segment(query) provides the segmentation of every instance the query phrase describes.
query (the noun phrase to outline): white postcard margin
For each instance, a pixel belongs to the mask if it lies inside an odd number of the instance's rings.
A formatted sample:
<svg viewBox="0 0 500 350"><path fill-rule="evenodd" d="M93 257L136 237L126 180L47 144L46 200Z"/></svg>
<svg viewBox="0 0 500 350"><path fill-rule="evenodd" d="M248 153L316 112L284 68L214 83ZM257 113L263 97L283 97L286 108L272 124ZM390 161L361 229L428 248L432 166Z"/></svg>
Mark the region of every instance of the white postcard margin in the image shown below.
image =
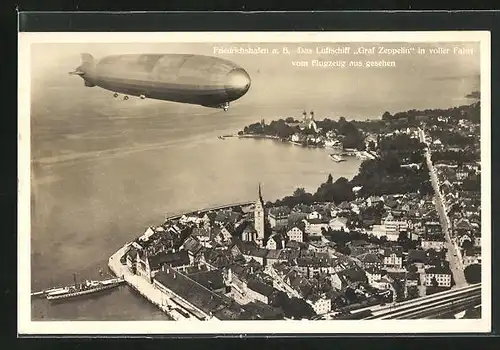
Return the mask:
<svg viewBox="0 0 500 350"><path fill-rule="evenodd" d="M42 335L47 334L70 335L83 335L168 334L282 334L321 333L325 334L352 333L386 334L391 333L450 333L491 332L491 326L491 139L491 47L489 31L447 31L427 32L188 32L114 33L102 32L19 33L18 58L18 255L18 335ZM30 233L31 229L30 186L30 62L30 46L34 43L90 43L191 43L266 42L415 42L480 42L481 76L481 156L482 262L482 311L482 318L477 320L411 320L291 321L150 321L31 321L31 262Z"/></svg>

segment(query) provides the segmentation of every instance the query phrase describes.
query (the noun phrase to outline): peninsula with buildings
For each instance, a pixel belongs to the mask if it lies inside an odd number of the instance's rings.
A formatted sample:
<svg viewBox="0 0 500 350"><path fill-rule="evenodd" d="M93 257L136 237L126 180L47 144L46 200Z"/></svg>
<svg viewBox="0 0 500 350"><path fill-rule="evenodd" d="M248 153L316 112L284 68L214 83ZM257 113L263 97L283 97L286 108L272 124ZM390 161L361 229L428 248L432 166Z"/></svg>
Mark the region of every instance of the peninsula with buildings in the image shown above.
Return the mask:
<svg viewBox="0 0 500 350"><path fill-rule="evenodd" d="M350 180L328 176L315 193L309 193L298 187L291 195L273 202L264 200L265 187L256 184L256 200L248 203L235 203L181 214L167 218L161 225L148 227L142 236L126 244L109 259L109 268L146 298L176 320L231 320L338 319L363 318L371 306L395 305L481 282L481 221L479 103L469 105L442 110L408 111L392 115L386 111L380 120L362 122L325 119L317 122L312 114L304 114L301 123L291 116L267 124L263 121L246 127L239 135L270 137L306 145L336 148L342 152L362 152L364 159L356 176ZM466 313L464 317L479 318L478 308ZM443 312L439 316L451 317Z"/></svg>

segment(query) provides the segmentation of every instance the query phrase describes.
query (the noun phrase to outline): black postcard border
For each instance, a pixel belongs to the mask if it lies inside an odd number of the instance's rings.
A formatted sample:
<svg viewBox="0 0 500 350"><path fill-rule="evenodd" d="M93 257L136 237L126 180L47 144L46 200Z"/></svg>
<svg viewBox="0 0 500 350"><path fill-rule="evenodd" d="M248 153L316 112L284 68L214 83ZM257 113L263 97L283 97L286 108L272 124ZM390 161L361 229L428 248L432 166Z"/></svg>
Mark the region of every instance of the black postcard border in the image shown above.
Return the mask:
<svg viewBox="0 0 500 350"><path fill-rule="evenodd" d="M289 13L279 12L265 13L219 12L128 13L90 12L20 12L18 18L18 29L22 32L71 32L86 31L90 32L105 31L125 32L178 31L382 31L485 30L491 31L491 96L492 160L497 159L498 155L495 133L499 128L495 116L499 114L500 89L498 85L500 78L500 68L495 62L500 62L500 13L491 11L421 12L399 12L299 12ZM499 335L499 303L493 296L500 295L496 270L500 266L499 255L496 251L500 247L499 238L492 234L492 331L491 335ZM13 312L4 312L3 315L17 315L17 274L2 274L2 282L6 282L9 277L13 287L5 289L4 297L14 299L3 304ZM266 337L266 335L251 335L195 334L189 335L171 334L169 335L144 335L148 338L158 337L165 338L214 338ZM362 338L363 344L369 343L366 337L373 338L373 334L281 334L276 337L299 337L303 338L334 337ZM496 204L498 197L498 183L494 181L499 171L497 162L492 162L492 208L492 232L495 232ZM4 114L3 141L8 143L18 141L8 131L11 125L17 132L17 119L9 118ZM15 40L7 41L9 55L2 55L7 64L17 65L17 44ZM7 78L2 81L8 88L4 90L15 94L17 84L17 76L14 69L9 69L11 82ZM394 338L412 338L412 343L417 344L417 337L436 336L435 334L409 334L402 335L379 335ZM440 334L441 339L437 343L451 345L446 338L452 336L460 337L467 336L480 337L484 334ZM6 159L17 161L16 143L3 148L8 152ZM17 212L5 207L4 216L13 219L15 229L17 226ZM7 100L17 112L17 97L13 96ZM17 329L17 317L3 323ZM14 239L13 246L17 246L16 237L11 230L5 237ZM2 257L10 256L16 257L17 253L12 250ZM17 264L17 260L9 259L4 265ZM66 336L54 334L42 338L57 338ZM105 343L112 344L117 342L108 338ZM9 196L4 189L3 197ZM58 343L67 345L68 341ZM137 338L135 335L126 338Z"/></svg>

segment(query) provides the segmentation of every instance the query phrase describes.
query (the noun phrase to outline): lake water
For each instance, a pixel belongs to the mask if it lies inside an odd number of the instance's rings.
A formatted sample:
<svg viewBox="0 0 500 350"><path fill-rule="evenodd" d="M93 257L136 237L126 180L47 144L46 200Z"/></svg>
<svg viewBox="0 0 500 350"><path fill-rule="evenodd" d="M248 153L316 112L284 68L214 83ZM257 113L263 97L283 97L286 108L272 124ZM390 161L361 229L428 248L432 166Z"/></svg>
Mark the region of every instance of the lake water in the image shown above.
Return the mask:
<svg viewBox="0 0 500 350"><path fill-rule="evenodd" d="M153 115L146 117L91 120L94 125L85 132L67 132L45 142L43 133L33 134L34 158L32 165L32 231L31 235L32 255L32 290L73 283L73 272L80 279L99 278L99 268L106 270L107 258L127 241L141 234L149 225L162 223L165 214L215 205L256 199L258 182L262 183L265 200L272 200L292 193L297 186L313 191L332 174L334 178L354 176L361 162L354 158L342 163L331 162L325 149L310 149L270 140L242 139L232 138L219 141L217 135L238 130L231 126L231 115L217 112L217 116L175 116ZM32 304L32 318L38 320L83 320L168 319L126 286L105 295L51 304L45 300L34 300ZM257 119L250 116L237 125L242 126ZM78 130L78 124L73 124L71 130Z"/></svg>
<svg viewBox="0 0 500 350"><path fill-rule="evenodd" d="M256 199L258 182L262 183L264 200L271 200L290 194L299 186L313 192L332 173L333 178L354 176L361 162L353 158L343 163L331 162L325 149L309 149L270 140L234 139L219 140L216 136L236 132L244 126L264 118L269 121L277 116L300 115L304 106L302 92L296 94L293 103L275 103L269 98L254 104L249 97L233 104L228 112L196 106L132 98L126 102L112 98L112 93L97 88L85 89L81 81L76 83L63 76L58 80L33 80L31 113L32 147L32 176L31 289L35 290L73 283L73 272L80 279L99 278L99 269L106 271L107 258L126 242L142 234L149 225L162 223L166 214L227 203ZM31 310L33 320L152 320L169 318L125 286L103 295L51 304L45 300L33 300ZM358 94L356 98L337 94L333 100L337 109L355 114L362 110L362 120L369 115L381 115L384 110L404 110L424 105L429 108L456 105L456 89L447 89L444 81L434 83L433 89L440 89L440 94L415 106L410 91L404 98L376 99L363 101L361 97L370 98L371 94ZM469 93L469 87L461 87Z"/></svg>

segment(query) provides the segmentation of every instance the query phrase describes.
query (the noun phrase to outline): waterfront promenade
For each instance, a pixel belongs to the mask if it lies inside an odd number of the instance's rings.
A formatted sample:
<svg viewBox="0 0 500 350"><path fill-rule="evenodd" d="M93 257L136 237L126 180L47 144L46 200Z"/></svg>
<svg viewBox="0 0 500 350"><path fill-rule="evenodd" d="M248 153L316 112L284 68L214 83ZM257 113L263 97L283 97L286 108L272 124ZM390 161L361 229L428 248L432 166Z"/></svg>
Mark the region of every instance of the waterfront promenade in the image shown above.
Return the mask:
<svg viewBox="0 0 500 350"><path fill-rule="evenodd" d="M108 261L108 266L115 275L124 279L129 286L130 286L149 301L158 307L176 321L179 320L187 319L179 313L174 310L177 306L160 291L142 277L134 274L130 271L127 266L122 264L120 260L127 251L131 243L127 243L110 257Z"/></svg>

